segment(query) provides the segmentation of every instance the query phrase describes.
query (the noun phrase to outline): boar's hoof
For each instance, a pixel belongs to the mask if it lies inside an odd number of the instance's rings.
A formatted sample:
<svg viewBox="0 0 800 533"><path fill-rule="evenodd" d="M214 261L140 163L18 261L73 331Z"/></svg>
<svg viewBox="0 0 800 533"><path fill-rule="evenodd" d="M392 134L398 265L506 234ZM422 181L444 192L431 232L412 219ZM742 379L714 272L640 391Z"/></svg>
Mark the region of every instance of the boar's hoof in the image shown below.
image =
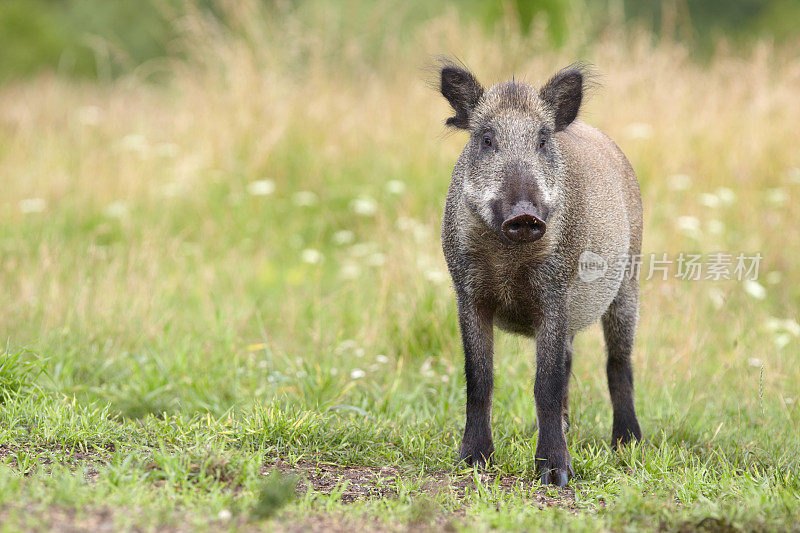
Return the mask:
<svg viewBox="0 0 800 533"><path fill-rule="evenodd" d="M553 485L562 488L568 486L569 476L569 472L566 470L548 470L542 474L540 478L542 485Z"/></svg>
<svg viewBox="0 0 800 533"><path fill-rule="evenodd" d="M575 476L570 456L567 461L566 469L562 468L552 468L541 467L540 472L540 483L545 486L549 485L553 485L560 488L567 487L569 480Z"/></svg>
<svg viewBox="0 0 800 533"><path fill-rule="evenodd" d="M494 452L494 448L491 442L480 445L463 442L459 451L459 465L464 465L471 467L476 466L482 470L488 465Z"/></svg>
<svg viewBox="0 0 800 533"><path fill-rule="evenodd" d="M624 447L633 441L642 441L642 433L637 420L633 420L625 423L615 424L614 425L612 433L612 448L620 448Z"/></svg>

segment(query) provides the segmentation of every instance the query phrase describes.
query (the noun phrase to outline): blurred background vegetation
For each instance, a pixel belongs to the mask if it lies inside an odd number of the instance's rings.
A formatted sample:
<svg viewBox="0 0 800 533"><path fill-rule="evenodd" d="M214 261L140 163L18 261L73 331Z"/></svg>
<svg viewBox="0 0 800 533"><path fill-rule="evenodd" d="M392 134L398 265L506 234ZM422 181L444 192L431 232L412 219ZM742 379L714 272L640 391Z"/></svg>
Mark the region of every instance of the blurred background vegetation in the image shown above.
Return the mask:
<svg viewBox="0 0 800 533"><path fill-rule="evenodd" d="M213 15L223 24L230 23L219 3L208 0L149 0L127 1L88 0L0 0L0 80L30 76L46 70L69 76L109 79L136 68L150 59L182 55L180 47L175 45L182 28L172 23L188 10L201 10ZM484 25L489 29L512 21L524 35L541 24L553 47L561 46L578 24L582 32L598 34L613 22L639 25L652 30L655 39L676 39L688 44L698 59L708 58L718 46L748 47L761 38L779 42L796 39L799 33L800 0L728 0L723 4L715 0L682 0L663 2L659 0L601 0L596 2L576 0L509 0L504 2L462 1L457 3L410 0L384 2L381 10L391 13L396 32L451 9L461 17ZM337 6L341 13L341 30L373 31L379 39L385 24L368 24L375 11L366 0L335 0L325 4ZM290 11L312 13L319 11L320 0L263 0L278 18Z"/></svg>

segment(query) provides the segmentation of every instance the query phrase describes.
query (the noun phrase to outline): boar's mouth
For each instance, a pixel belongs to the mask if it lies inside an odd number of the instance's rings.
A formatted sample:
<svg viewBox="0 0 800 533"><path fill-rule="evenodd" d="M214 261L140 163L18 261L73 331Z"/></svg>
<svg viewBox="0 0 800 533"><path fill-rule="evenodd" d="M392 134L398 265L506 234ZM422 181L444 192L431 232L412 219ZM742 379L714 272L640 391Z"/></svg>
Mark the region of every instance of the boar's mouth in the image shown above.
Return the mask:
<svg viewBox="0 0 800 533"><path fill-rule="evenodd" d="M546 223L535 215L528 213L522 213L507 219L502 223L501 230L505 237L514 243L528 243L533 242L541 238L544 234L546 230Z"/></svg>

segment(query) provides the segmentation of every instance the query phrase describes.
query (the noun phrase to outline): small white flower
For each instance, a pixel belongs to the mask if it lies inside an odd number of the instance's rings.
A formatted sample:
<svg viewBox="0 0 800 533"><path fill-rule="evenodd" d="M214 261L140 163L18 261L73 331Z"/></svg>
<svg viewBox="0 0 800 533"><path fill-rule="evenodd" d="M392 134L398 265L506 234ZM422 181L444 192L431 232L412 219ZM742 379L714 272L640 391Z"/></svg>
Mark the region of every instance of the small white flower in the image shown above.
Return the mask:
<svg viewBox="0 0 800 533"><path fill-rule="evenodd" d="M782 319L775 317L769 317L766 321L765 325L768 330L773 331L784 331L795 336L800 336L800 324L795 320L790 318Z"/></svg>
<svg viewBox="0 0 800 533"><path fill-rule="evenodd" d="M626 136L632 139L650 139L653 135L654 130L651 124L640 122L629 123L624 129L624 132Z"/></svg>
<svg viewBox="0 0 800 533"><path fill-rule="evenodd" d="M354 354L355 356L360 358L364 356L365 354L365 350L362 348L357 348L354 350Z"/></svg>
<svg viewBox="0 0 800 533"><path fill-rule="evenodd" d="M374 243L368 242L363 243L358 243L354 245L350 249L350 255L357 258L365 256L372 252L375 248Z"/></svg>
<svg viewBox="0 0 800 533"><path fill-rule="evenodd" d="M431 360L427 359L420 367L420 372L423 376L428 377L435 377L436 373L432 368Z"/></svg>
<svg viewBox="0 0 800 533"><path fill-rule="evenodd" d="M784 204L786 201L788 196L784 190L780 188L773 188L767 190L766 194L766 198L768 202L776 206Z"/></svg>
<svg viewBox="0 0 800 533"><path fill-rule="evenodd" d="M719 220L713 219L707 222L707 226L710 233L715 234L721 234L725 231L725 227L724 223Z"/></svg>
<svg viewBox="0 0 800 533"><path fill-rule="evenodd" d="M378 354L377 356L376 354L376 361L379 363L386 363L390 360L389 359L386 355L382 354Z"/></svg>
<svg viewBox="0 0 800 533"><path fill-rule="evenodd" d="M429 237L429 228L424 224L410 217L399 217L396 222L396 225L399 230L405 232L412 232L414 239L418 242L426 241Z"/></svg>
<svg viewBox="0 0 800 533"><path fill-rule="evenodd" d="M312 206L318 203L318 196L314 192L310 191L298 191L293 195L292 199L294 204L301 207L306 206Z"/></svg>
<svg viewBox="0 0 800 533"><path fill-rule="evenodd" d="M800 323L793 319L789 318L783 320L782 325L784 330L791 334L795 336L800 336Z"/></svg>
<svg viewBox="0 0 800 533"><path fill-rule="evenodd" d="M424 277L429 281L433 283L438 284L445 283L448 279L448 274L438 269L429 269L424 272Z"/></svg>
<svg viewBox="0 0 800 533"><path fill-rule="evenodd" d="M366 258L366 263L371 266L379 267L384 265L386 261L384 254L377 252L372 254Z"/></svg>
<svg viewBox="0 0 800 533"><path fill-rule="evenodd" d="M709 289L709 297L715 309L719 310L723 307L725 300L725 295L720 289L716 288Z"/></svg>
<svg viewBox="0 0 800 533"><path fill-rule="evenodd" d="M671 190L677 191L681 191L685 190L689 188L691 184L691 177L686 174L674 174L668 178L668 183Z"/></svg>
<svg viewBox="0 0 800 533"><path fill-rule="evenodd" d="M144 153L148 148L148 142L145 136L141 134L131 134L124 136L120 143L120 146L123 150L133 152Z"/></svg>
<svg viewBox="0 0 800 533"><path fill-rule="evenodd" d="M752 280L744 280L744 289L747 294L756 299L763 300L766 296L766 290L761 284L756 281Z"/></svg>
<svg viewBox="0 0 800 533"><path fill-rule="evenodd" d="M399 180L393 180L386 182L386 189L389 193L398 195L403 193L406 187L405 183Z"/></svg>
<svg viewBox="0 0 800 533"><path fill-rule="evenodd" d="M111 218L121 218L125 217L128 213L128 205L121 201L115 201L106 206L104 210L105 216Z"/></svg>
<svg viewBox="0 0 800 533"><path fill-rule="evenodd" d="M696 217L690 216L682 216L677 218L676 223L678 229L687 236L694 238L699 238L702 234L700 228L700 221Z"/></svg>
<svg viewBox="0 0 800 533"><path fill-rule="evenodd" d="M352 201L350 205L353 212L359 215L366 216L372 216L378 211L378 203L372 198L366 195L361 195Z"/></svg>
<svg viewBox="0 0 800 533"><path fill-rule="evenodd" d="M254 196L265 196L269 195L273 193L275 189L275 184L272 180L266 179L251 181L247 186L247 192Z"/></svg>
<svg viewBox="0 0 800 533"><path fill-rule="evenodd" d="M349 230L340 230L336 232L332 236L334 243L339 245L348 244L353 242L355 237L353 232Z"/></svg>
<svg viewBox="0 0 800 533"><path fill-rule="evenodd" d="M735 202L736 198L735 192L731 189L727 187L720 187L716 189L716 195L724 205L729 205Z"/></svg>
<svg viewBox="0 0 800 533"><path fill-rule="evenodd" d="M46 201L42 198L30 198L26 199L20 200L18 205L21 212L24 213L38 213L43 212L46 208Z"/></svg>
<svg viewBox="0 0 800 533"><path fill-rule="evenodd" d="M321 262L323 258L322 254L318 250L309 248L302 250L301 254L302 262L310 264L317 264Z"/></svg>
<svg viewBox="0 0 800 533"><path fill-rule="evenodd" d="M232 517L232 512L227 509L223 509L219 511L217 518L222 521L227 521L231 519Z"/></svg>
<svg viewBox="0 0 800 533"><path fill-rule="evenodd" d="M334 353L337 355L341 355L354 349L357 345L355 341L351 339L344 340L335 348Z"/></svg>
<svg viewBox="0 0 800 533"><path fill-rule="evenodd" d="M347 279L355 279L359 277L361 270L355 263L345 263L341 268L339 273L342 278Z"/></svg>
<svg viewBox="0 0 800 533"><path fill-rule="evenodd" d="M365 371L364 371L360 369L355 369L351 370L350 375L351 379L358 379L362 378L366 375Z"/></svg>
<svg viewBox="0 0 800 533"><path fill-rule="evenodd" d="M720 199L714 194L708 193L702 193L697 196L699 201L703 205L710 208L714 208L718 207L720 203Z"/></svg>
<svg viewBox="0 0 800 533"><path fill-rule="evenodd" d="M790 334L782 333L777 335L773 339L774 344L775 344L777 349L781 349L787 345L791 340Z"/></svg>
<svg viewBox="0 0 800 533"><path fill-rule="evenodd" d="M699 221L696 217L690 216L682 216L677 218L677 225L679 229L694 230L700 230L700 225Z"/></svg>
<svg viewBox="0 0 800 533"><path fill-rule="evenodd" d="M759 367L762 365L762 361L760 359L756 358L748 358L747 363L749 366L754 367Z"/></svg>
<svg viewBox="0 0 800 533"><path fill-rule="evenodd" d="M786 404L790 404L794 403L794 398L789 397L785 397L784 400L784 401Z"/></svg>

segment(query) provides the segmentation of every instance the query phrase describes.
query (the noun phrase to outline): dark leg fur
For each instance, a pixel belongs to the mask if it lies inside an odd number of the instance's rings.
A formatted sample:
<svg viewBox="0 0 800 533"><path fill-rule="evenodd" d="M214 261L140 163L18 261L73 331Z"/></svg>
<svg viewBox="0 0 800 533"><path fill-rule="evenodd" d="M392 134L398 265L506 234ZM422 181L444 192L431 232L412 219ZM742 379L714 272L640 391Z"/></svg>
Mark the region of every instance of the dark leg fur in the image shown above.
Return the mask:
<svg viewBox="0 0 800 533"><path fill-rule="evenodd" d="M537 338L536 374L534 390L538 424L538 437L536 453L536 468L543 484L552 484L564 487L568 482L571 470L570 461L563 429L563 408L568 381L567 363L568 345L566 320L562 317L552 317L544 321Z"/></svg>
<svg viewBox="0 0 800 533"><path fill-rule="evenodd" d="M494 451L491 428L491 416L493 385L493 310L487 306L477 305L464 299L459 299L459 318L465 357L466 392L467 396L466 409L466 425L459 451L459 460L469 465L486 466Z"/></svg>
<svg viewBox="0 0 800 533"><path fill-rule="evenodd" d="M607 364L607 376L613 411L612 446L624 445L634 439L641 440L642 434L637 418L634 405L633 373L631 362L631 356L638 314L638 289L635 280L625 279L617 296L602 318L602 322L608 355Z"/></svg>
<svg viewBox="0 0 800 533"><path fill-rule="evenodd" d="M571 371L573 352L573 346L574 336L572 336L567 346L566 352L565 363L566 376L567 384L564 389L562 405L563 430L565 434L569 432L570 425L568 391L569 389L569 383L571 376Z"/></svg>

